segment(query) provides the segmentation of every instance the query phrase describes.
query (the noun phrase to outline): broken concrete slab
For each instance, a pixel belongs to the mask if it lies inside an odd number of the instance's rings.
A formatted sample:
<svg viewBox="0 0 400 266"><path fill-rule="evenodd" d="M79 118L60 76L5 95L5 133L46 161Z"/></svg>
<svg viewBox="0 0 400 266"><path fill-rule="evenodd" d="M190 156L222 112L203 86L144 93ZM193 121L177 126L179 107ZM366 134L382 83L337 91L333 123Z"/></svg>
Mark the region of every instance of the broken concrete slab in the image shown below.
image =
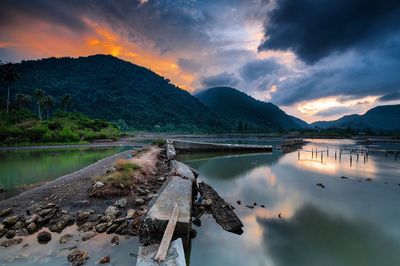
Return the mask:
<svg viewBox="0 0 400 266"><path fill-rule="evenodd" d="M192 187L193 181L182 178L178 176L173 176L166 186L163 188L158 197L150 208L141 226L140 233L140 242L148 244L154 242L154 239L161 239L162 236L169 220L174 207L175 202L177 203L180 210L174 236L186 237L189 232L191 223Z"/></svg>
<svg viewBox="0 0 400 266"><path fill-rule="evenodd" d="M204 142L188 141L178 140L174 140L173 144L176 151L189 152L218 151L241 152L272 152L272 145L250 145L232 144L212 143Z"/></svg>
<svg viewBox="0 0 400 266"><path fill-rule="evenodd" d="M167 149L166 153L167 155L167 159L170 160L174 158L176 154L176 152L174 147L175 146L171 144L167 144Z"/></svg>
<svg viewBox="0 0 400 266"><path fill-rule="evenodd" d="M136 266L161 266L159 265L167 266L186 266L186 263L182 240L183 239L179 238L174 241L172 241L169 247L165 261L160 263L154 260L156 254L159 246L159 244L155 244L147 246L143 246L139 247L138 256Z"/></svg>
<svg viewBox="0 0 400 266"><path fill-rule="evenodd" d="M185 179L194 180L195 178L195 176L191 168L185 164L181 162L175 160L171 160L170 165L172 174L179 176Z"/></svg>

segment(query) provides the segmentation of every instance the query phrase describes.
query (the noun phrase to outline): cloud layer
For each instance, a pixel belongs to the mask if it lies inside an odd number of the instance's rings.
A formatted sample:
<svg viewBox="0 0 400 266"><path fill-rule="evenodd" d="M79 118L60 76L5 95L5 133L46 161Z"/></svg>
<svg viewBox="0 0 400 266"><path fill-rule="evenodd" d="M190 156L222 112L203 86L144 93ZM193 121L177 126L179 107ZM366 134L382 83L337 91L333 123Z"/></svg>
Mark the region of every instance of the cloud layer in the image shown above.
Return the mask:
<svg viewBox="0 0 400 266"><path fill-rule="evenodd" d="M250 0L146 0L94 1L6 0L0 2L0 61L14 61L53 56L81 56L99 53L111 54L147 67L168 78L182 88L192 92L214 86L233 86L259 99L271 101L282 106L286 110L309 121L325 118L336 118L340 115L351 112L360 113L371 107L384 103L400 103L400 27L400 2L395 0L379 1L351 0L325 1L301 0Z"/></svg>

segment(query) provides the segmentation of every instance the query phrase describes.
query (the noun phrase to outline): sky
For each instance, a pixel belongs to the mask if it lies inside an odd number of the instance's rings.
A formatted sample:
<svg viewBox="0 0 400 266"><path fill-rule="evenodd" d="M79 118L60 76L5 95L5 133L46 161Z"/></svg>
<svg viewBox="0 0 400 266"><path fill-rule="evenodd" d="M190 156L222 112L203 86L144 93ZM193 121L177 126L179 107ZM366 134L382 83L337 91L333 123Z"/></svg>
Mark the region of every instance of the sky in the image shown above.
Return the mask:
<svg viewBox="0 0 400 266"><path fill-rule="evenodd" d="M232 86L260 100L269 101L280 106L283 110L308 122L336 119L347 114L357 113L362 114L374 106L400 103L400 1L396 0L177 0L67 0L0 0L0 60L4 62L18 62L22 60L69 56L75 57L96 54L109 54L148 68L165 77L181 88L193 93L215 86Z"/></svg>

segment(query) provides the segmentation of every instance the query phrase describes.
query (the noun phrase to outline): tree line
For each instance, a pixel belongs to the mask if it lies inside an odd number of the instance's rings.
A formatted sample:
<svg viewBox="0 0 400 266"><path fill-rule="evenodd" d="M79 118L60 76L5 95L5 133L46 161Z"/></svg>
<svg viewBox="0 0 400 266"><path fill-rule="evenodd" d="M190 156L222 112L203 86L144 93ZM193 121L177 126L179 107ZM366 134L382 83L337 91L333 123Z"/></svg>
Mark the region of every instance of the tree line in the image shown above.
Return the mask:
<svg viewBox="0 0 400 266"><path fill-rule="evenodd" d="M25 94L21 93L15 93L14 98L13 96L15 106L20 110L27 109L31 107L32 103L35 103L37 110L38 118L43 121L43 111L45 111L46 116L46 120L49 120L50 112L54 108L58 102L66 113L69 110L72 104L73 99L68 93L64 94L61 98L57 99L50 95L47 95L45 91L41 89L35 89L32 95ZM11 63L0 63L0 80L5 86L7 90L6 99L6 113L9 113L10 109L12 89L13 84L20 79L20 74L16 71Z"/></svg>

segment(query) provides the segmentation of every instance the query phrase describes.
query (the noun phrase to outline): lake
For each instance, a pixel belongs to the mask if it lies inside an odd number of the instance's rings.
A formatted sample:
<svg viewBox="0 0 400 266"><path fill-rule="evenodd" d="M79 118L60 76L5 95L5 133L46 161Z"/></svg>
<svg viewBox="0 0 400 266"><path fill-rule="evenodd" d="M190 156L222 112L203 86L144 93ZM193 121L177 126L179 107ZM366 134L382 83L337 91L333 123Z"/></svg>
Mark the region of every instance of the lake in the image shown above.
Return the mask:
<svg viewBox="0 0 400 266"><path fill-rule="evenodd" d="M400 162L394 160L394 156L381 154L369 155L365 163L361 154L358 163L354 153L350 167L350 155L344 151L339 162L339 149L360 148L353 140L310 140L310 143L304 146L304 150L323 150L329 148L329 158L325 152L322 163L320 157L307 152L301 152L299 160L297 151L286 154L275 150L271 153L234 155L208 154L190 154L179 158L200 172L199 179L209 183L229 202L235 207L235 211L244 223L244 234L238 235L223 231L210 215L203 215L201 227L192 226L198 231L197 237L193 240L190 261L192 265L273 265L277 266L302 265L306 266L371 265L400 265ZM253 210L243 205L252 205L258 203ZM243 204L237 205L236 200L241 200ZM322 183L324 188L316 185ZM335 160L335 149L338 155ZM266 208L259 207L262 203Z"/></svg>
<svg viewBox="0 0 400 266"><path fill-rule="evenodd" d="M128 149L130 147L97 147L95 148L86 148L42 149L20 150L4 150L0 151L0 187L4 188L6 191L0 194L0 200L16 195L22 190L38 183L45 182L75 171L98 161L99 160L117 153Z"/></svg>
<svg viewBox="0 0 400 266"><path fill-rule="evenodd" d="M222 196L235 207L235 211L244 223L244 234L238 235L222 230L210 215L202 215L202 227L192 226L199 232L192 242L190 265L222 265L323 266L371 265L390 266L400 265L400 161L395 161L393 154L370 153L364 163L364 156L360 154L358 159L353 153L351 166L349 149L365 148L351 140L311 140L300 154L296 151L285 153L277 149L270 153L237 154L203 153L179 155L178 159L187 163L199 171L199 179L208 183ZM67 251L60 251L61 248L75 245L89 251L90 258L85 265L94 265L104 255L111 255L111 265L135 265L138 242L136 237L126 240L122 236L120 246L110 245L112 235L100 234L88 242L73 242L69 245L58 245L59 234L53 234L52 240L46 245L36 245L36 235L29 236L23 243L29 243L28 247L22 248L18 246L0 250L0 265L69 265L66 259ZM8 180L1 185L15 187L50 179L77 169L119 151L119 148L96 150L73 150L17 151L1 158L2 175L5 169L17 169L25 181L14 180L16 173L8 171ZM258 144L257 140L223 140L218 142L229 143ZM321 157L306 151L322 151L329 148L329 157L325 152L321 163ZM71 232L79 239L74 225L65 229L62 234ZM57 164L64 169L62 173L56 173ZM262 140L263 145L277 141ZM245 207L254 203L258 204L252 209ZM370 149L383 149L378 146L369 146ZM344 149L339 161L340 148ZM237 204L236 200L242 200L241 206ZM36 178L29 179L34 172Z"/></svg>

